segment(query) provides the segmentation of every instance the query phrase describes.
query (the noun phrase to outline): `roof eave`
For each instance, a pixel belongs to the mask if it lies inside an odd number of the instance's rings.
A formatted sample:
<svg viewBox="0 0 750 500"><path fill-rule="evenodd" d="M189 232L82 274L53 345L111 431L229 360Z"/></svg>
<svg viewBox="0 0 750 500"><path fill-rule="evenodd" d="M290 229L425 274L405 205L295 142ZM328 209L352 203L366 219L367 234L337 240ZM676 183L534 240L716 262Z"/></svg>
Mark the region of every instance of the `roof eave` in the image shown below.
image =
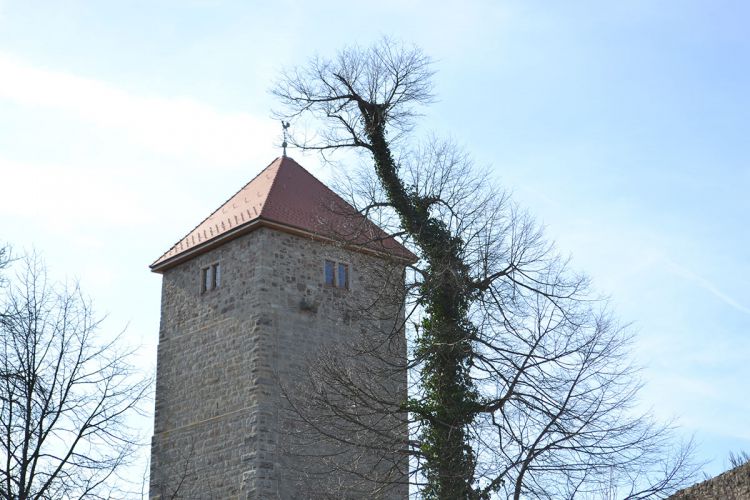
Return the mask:
<svg viewBox="0 0 750 500"><path fill-rule="evenodd" d="M167 270L177 265L193 258L231 240L263 227L274 229L284 232L340 245L341 241L289 225L262 218L258 218L243 225L238 226L210 240L204 242L194 247L163 260L158 260L149 266L152 272L161 274ZM383 258L393 259L406 264L412 264L419 259L402 245L403 250L406 254L402 255L385 249L381 251L361 245L345 244L344 247L349 249Z"/></svg>

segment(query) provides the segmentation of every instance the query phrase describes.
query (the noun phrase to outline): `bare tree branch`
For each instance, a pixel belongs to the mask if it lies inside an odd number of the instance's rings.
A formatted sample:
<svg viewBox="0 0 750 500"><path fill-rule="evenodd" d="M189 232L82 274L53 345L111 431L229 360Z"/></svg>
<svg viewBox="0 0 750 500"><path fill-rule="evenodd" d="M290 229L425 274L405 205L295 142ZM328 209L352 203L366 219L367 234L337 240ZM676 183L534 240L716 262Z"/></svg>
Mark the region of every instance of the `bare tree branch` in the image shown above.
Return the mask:
<svg viewBox="0 0 750 500"><path fill-rule="evenodd" d="M44 266L39 258L33 254L21 258L21 268L12 278L2 297L0 325L0 454L3 466L0 470L0 497L10 499L85 498L115 498L117 494L110 483L119 467L129 462L136 447L140 445L137 433L128 424L128 417L141 411L140 405L150 388L150 380L137 372L127 361L132 352L120 349L120 337L103 344L95 337L101 323L76 284L64 285L49 283Z"/></svg>

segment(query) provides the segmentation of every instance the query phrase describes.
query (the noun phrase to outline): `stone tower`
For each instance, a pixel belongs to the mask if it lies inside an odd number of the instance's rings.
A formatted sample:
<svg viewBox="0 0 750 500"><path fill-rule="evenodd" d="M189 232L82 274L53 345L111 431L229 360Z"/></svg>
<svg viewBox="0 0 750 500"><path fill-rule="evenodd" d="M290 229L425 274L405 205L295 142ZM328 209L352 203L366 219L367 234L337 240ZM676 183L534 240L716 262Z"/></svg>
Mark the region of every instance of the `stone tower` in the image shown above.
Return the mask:
<svg viewBox="0 0 750 500"><path fill-rule="evenodd" d="M395 333L403 354L402 306L403 268L415 256L362 216L292 159L282 156L271 164L150 266L163 276L150 492L151 498L212 499L316 498L302 470L326 470L319 448L295 454L290 440L296 426L288 394L310 377L310 366L320 352ZM333 469L323 476L341 489L330 496L356 499L357 495L347 491L347 476ZM384 384L394 401L406 395L406 372ZM404 499L409 494L406 486L388 489L383 497ZM360 456L358 462L369 468L377 467ZM395 291L387 300L382 300L383 289ZM399 430L405 443L408 433L404 425ZM397 275L397 285L384 286Z"/></svg>

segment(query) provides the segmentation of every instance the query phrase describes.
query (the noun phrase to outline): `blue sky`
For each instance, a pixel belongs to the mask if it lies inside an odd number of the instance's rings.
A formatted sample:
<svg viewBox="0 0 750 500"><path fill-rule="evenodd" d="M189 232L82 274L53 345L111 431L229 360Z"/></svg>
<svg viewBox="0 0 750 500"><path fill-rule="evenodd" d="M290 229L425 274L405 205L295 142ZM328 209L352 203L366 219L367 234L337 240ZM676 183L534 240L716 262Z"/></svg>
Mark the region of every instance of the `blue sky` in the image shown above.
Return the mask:
<svg viewBox="0 0 750 500"><path fill-rule="evenodd" d="M467 1L462 3L384 0L377 2L280 2L200 1L56 2L0 0L0 238L22 248L38 248L58 276L78 277L107 320L105 334L127 327L127 341L142 346L140 364L153 368L159 317L160 280L146 266L279 154L279 125L269 117L273 101L267 90L279 70L352 43L368 44L386 34L419 45L435 59L437 102L426 111L420 130L450 135L495 175L540 222L576 267L590 273L598 289L610 296L615 310L640 333L635 354L645 366L643 404L664 418L678 417L684 433L694 435L711 474L724 468L729 450L750 449L748 381L750 377L750 235L750 149L747 138L750 115L750 4L738 1L595 2ZM292 150L290 154L325 181L336 175L315 158Z"/></svg>

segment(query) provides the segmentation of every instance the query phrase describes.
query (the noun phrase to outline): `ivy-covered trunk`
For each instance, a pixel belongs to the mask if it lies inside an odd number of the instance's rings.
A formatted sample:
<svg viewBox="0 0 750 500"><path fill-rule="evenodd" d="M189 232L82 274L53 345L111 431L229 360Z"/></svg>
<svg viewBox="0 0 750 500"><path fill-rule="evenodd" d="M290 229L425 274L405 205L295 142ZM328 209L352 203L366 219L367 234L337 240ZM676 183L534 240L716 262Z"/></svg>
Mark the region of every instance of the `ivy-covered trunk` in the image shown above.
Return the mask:
<svg viewBox="0 0 750 500"><path fill-rule="evenodd" d="M427 483L422 495L428 499L450 500L471 499L477 497L473 487L475 458L467 436L467 428L478 411L478 396L469 373L470 366L472 325L468 319L470 276L461 256L462 241L447 229L443 222L430 216L429 201L420 197L417 193L408 191L398 174L398 169L385 136L383 110L377 106L360 103L366 132L370 141L376 172L390 202L397 212L403 227L418 245L427 264L424 274L425 278L420 291L420 301L425 313L417 339L416 353L422 364L423 397L411 402L409 409L421 423L421 452L424 458Z"/></svg>

